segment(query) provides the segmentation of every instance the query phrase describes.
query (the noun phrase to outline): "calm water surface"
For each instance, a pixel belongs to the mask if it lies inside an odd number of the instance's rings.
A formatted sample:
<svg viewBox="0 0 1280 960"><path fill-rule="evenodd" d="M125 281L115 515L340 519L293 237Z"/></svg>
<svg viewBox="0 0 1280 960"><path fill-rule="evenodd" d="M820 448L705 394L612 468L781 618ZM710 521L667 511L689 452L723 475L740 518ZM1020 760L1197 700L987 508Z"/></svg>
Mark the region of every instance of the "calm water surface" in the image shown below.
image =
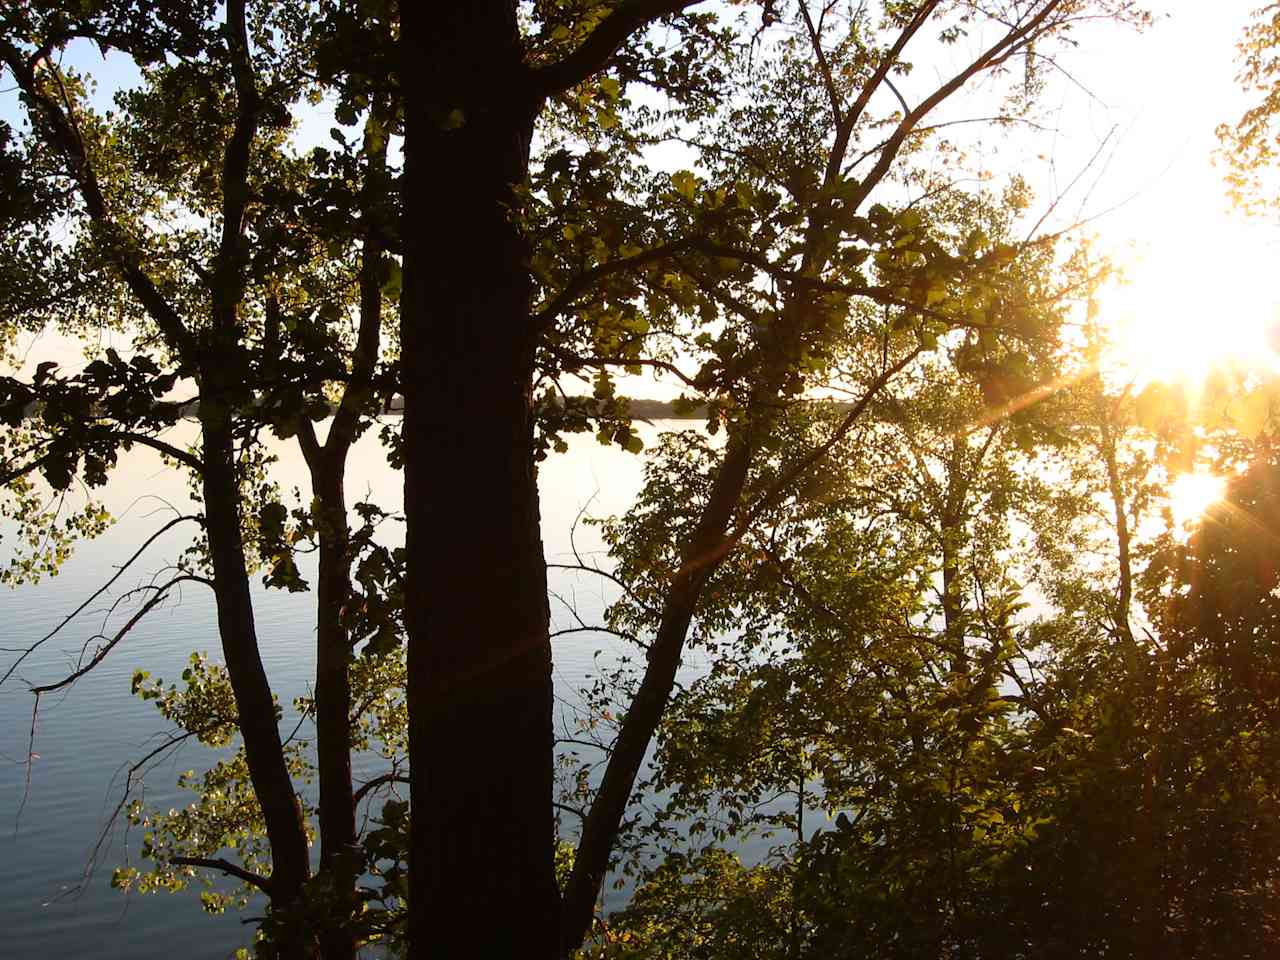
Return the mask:
<svg viewBox="0 0 1280 960"><path fill-rule="evenodd" d="M225 958L252 936L237 914L202 916L196 887L178 895L125 896L108 887L112 869L134 859L141 836L110 816L122 796L125 766L158 744L168 727L152 706L130 695L132 672L140 667L165 680L177 680L191 651L202 650L221 661L212 594L195 586L147 617L99 667L68 690L44 698L36 721L32 763L26 764L32 721L32 698L26 687L64 677L83 647L103 627L106 608L124 591L150 580L187 545L193 528L180 526L156 543L116 586L25 664L0 690L0 922L0 957L169 958L178 950L186 960ZM147 536L189 503L183 478L165 469L148 450L129 453L101 497L119 520L101 539L81 546L59 575L33 587L0 588L0 649L21 648L43 636L102 584ZM569 530L584 503L595 516L624 510L640 483L640 460L578 437L569 453L544 464L542 474L544 542L550 559L569 555ZM314 664L314 596L258 589L255 601L263 658L275 691L287 711L281 727L292 731L291 700L309 690ZM180 771L207 768L212 752L197 745L180 747L147 775L142 796L150 807L179 807L191 799L174 785ZM388 468L372 439L357 447L346 488L353 499L367 491L374 502L399 507L401 478ZM555 646L557 693L569 703L594 668L594 652L611 647L606 636L579 635ZM613 596L597 578L554 574L552 590L574 601L588 622ZM278 476L283 489L308 489L301 463L288 443L281 443ZM578 549L597 556L601 544L591 528L578 527ZM10 529L0 527L0 560L7 559L13 546ZM356 776L378 772L377 758L367 758ZM553 599L553 618L568 626L565 610ZM0 666L7 668L15 654L0 651Z"/></svg>

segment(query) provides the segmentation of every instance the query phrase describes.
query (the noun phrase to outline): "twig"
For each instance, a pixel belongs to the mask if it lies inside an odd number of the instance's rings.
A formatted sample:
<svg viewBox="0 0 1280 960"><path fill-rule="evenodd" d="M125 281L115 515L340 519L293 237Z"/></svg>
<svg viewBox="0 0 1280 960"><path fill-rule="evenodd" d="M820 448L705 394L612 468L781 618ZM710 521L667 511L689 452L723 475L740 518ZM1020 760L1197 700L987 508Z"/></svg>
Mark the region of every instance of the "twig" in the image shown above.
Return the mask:
<svg viewBox="0 0 1280 960"><path fill-rule="evenodd" d="M190 575L184 575L172 579L162 587L157 588L157 593L140 608L129 620L103 647L98 650L88 664L77 669L62 679L53 683L31 687L31 692L37 695L58 690L71 684L97 666L107 655L142 618L167 597L169 588L181 582L190 580L206 582L201 578Z"/></svg>
<svg viewBox="0 0 1280 960"><path fill-rule="evenodd" d="M553 801L551 804L553 808L574 814L584 822L586 821L587 815L585 810L561 803Z"/></svg>
<svg viewBox="0 0 1280 960"><path fill-rule="evenodd" d="M637 597L628 585L614 574L600 568L580 563L576 564L547 563L548 569L576 570L595 574L609 580L621 588L627 596L651 614L656 615L660 612Z"/></svg>
<svg viewBox="0 0 1280 960"><path fill-rule="evenodd" d="M391 783L410 783L409 777L393 771L375 777L364 783L354 791L352 798L353 806L357 806L370 792Z"/></svg>
<svg viewBox="0 0 1280 960"><path fill-rule="evenodd" d="M0 686L12 675L25 659L46 642L51 639L115 583L119 578L142 554L154 541L174 526L186 520L200 520L196 515L182 515L168 522L146 540L139 548L117 571L111 578L67 616L49 633L26 649L22 654L0 677Z"/></svg>

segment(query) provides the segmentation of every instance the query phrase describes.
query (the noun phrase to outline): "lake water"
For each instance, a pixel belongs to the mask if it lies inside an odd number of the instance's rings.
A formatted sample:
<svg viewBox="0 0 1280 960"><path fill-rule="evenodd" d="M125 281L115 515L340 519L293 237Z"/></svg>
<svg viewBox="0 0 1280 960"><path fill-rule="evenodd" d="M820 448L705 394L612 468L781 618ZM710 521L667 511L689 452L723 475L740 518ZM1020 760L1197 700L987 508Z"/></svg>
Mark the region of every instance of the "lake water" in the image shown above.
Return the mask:
<svg viewBox="0 0 1280 960"><path fill-rule="evenodd" d="M148 616L100 666L68 690L43 698L36 722L32 762L27 764L33 700L26 686L64 677L87 641L102 629L105 608L125 590L148 581L179 553L192 534L181 525L159 540L112 591L27 661L0 690L0 922L0 957L169 958L178 950L188 960L225 958L250 940L251 932L233 912L215 918L200 914L198 886L179 895L124 896L108 887L112 869L135 857L141 837L109 817L122 796L124 767L156 745L168 728L154 708L129 694L132 672L140 667L165 680L177 680L191 651L202 650L221 660L211 593L196 586ZM22 648L46 634L106 580L152 531L189 504L184 477L166 468L147 450L129 453L100 497L118 520L103 537L82 545L58 575L37 585L0 590L0 649ZM641 459L577 436L567 454L547 460L541 471L544 542L549 560L568 557L573 520L586 503L594 516L626 510L641 480ZM288 704L311 687L314 660L314 597L257 588L255 602L264 663L286 715L281 726L292 730ZM399 475L387 467L375 440L365 439L353 455L347 488L353 500L365 493L380 505L398 508L402 499ZM594 651L613 648L606 635L577 635L555 643L556 691L568 703L595 668ZM181 747L147 775L143 797L149 806L167 808L190 800L175 784L180 771L208 767L211 753L198 745ZM552 590L572 600L588 623L614 595L603 580L552 571ZM291 443L280 442L277 476L283 490L308 489L305 471ZM578 550L598 558L601 545L592 528L577 528ZM0 561L13 549L9 530L0 527ZM565 610L552 600L553 620L569 626ZM0 651L0 669L6 668L16 654ZM184 425L168 438L185 444ZM369 760L356 776L379 772Z"/></svg>

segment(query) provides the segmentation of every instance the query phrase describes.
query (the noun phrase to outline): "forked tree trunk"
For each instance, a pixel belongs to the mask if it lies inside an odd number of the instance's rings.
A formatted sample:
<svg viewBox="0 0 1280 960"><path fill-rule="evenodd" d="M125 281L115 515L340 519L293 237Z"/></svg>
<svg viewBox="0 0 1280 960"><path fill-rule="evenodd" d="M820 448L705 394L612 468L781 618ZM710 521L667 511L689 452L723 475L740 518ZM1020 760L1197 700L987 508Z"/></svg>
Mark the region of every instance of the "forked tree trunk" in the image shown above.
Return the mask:
<svg viewBox="0 0 1280 960"><path fill-rule="evenodd" d="M371 395L381 340L385 256L377 208L387 193L385 128L389 121L384 100L374 102L365 126L365 177L361 190L360 216L365 223L359 277L359 325L352 357L351 375L322 446L308 417L299 418L298 441L311 475L318 535L319 571L317 590L317 659L315 689L316 742L321 848L320 871L325 892L331 899L321 924L321 948L325 960L353 960L357 950L351 922L358 913L357 880L360 873L355 800L352 779L352 695L350 676L353 643L346 612L352 597L351 566L353 561L344 482L349 454L358 434L365 396Z"/></svg>
<svg viewBox="0 0 1280 960"><path fill-rule="evenodd" d="M410 957L553 957L557 949L558 894L553 869L551 656L545 570L532 449L531 393L535 338L529 319L530 284L525 244L512 217L513 187L526 178L534 111L524 91L514 3L509 0L475 0L471 3L402 7L403 81L407 106L404 183L402 336L407 544L408 698L411 760Z"/></svg>

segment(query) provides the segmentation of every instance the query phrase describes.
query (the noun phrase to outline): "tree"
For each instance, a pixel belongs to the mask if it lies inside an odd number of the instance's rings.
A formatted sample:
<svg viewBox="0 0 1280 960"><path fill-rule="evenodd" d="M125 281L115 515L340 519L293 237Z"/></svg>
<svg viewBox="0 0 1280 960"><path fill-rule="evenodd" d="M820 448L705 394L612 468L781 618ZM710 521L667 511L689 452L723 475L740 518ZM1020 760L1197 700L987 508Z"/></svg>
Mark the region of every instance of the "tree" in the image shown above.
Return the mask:
<svg viewBox="0 0 1280 960"><path fill-rule="evenodd" d="M1067 370L1040 370L1062 389L987 431L984 379L954 343L950 355L966 376L901 377L873 418L831 454L834 475L777 505L743 561L721 567L694 628L711 668L675 694L659 734L652 791L661 801L647 850L662 849L656 866L639 863L640 885L628 908L611 919L599 956L1050 956L1264 956L1275 949L1271 806L1277 793L1269 742L1268 592L1274 580L1272 425L1256 436L1222 421L1223 396L1207 400L1200 425L1223 473L1247 464L1186 542L1159 515L1187 430L1187 404L1169 403L1170 389L1158 384L1145 400L1097 375L1096 349L1074 358L1048 351ZM686 479L711 452L683 437L670 439L634 514L610 527L618 574L630 591L612 611L613 624L631 631L645 624L655 576L651 542L681 511ZM784 838L764 862L745 868L733 848L763 830ZM824 417L802 408L788 412L784 449L799 448ZM1132 422L1137 407L1160 411L1158 433ZM967 582L959 592L946 591L951 557ZM957 455L956 424L967 439Z"/></svg>
<svg viewBox="0 0 1280 960"><path fill-rule="evenodd" d="M27 110L28 128L7 155L17 197L51 196L52 208L22 203L7 211L14 228L5 235L15 254L4 284L6 303L23 326L53 322L76 333L113 323L134 336L136 354L127 361L112 349L77 375L62 376L54 363L41 364L31 382L4 379L5 421L19 441L3 479L21 493L37 471L57 490L81 473L90 484L102 483L120 451L134 442L154 447L192 472L202 504L202 539L122 630L92 659L90 669L181 582L205 582L216 594L225 671L194 664L182 692L134 682L190 735L216 746L239 731L243 754L218 770L217 784L248 787L238 824L208 831L172 829L150 884L175 884L190 866L224 868L212 853L233 842L245 856L262 829L269 844L270 878L233 865L228 871L268 893L272 902L271 936L286 954L303 954L318 929L326 956L352 956L356 842L350 763L352 704L348 667L353 645L373 635L367 655L387 654L397 604L375 603L389 583L362 565L363 614L354 613L349 570L358 553L386 561L369 537L377 508L363 510L364 527L349 534L342 479L350 444L368 425L388 382L378 368L393 204L385 158L394 120L384 94L365 96L364 141L300 157L288 148L292 103L318 89L307 77L308 59L320 56L302 8L231 5L215 25L212 6L92 4L71 12L58 5L33 5L4 14L0 53ZM318 667L316 689L322 854L319 877L311 884L306 826L292 780L300 758L282 748L277 708L260 659L247 580L253 566L267 565L269 585L301 590L291 545L310 536L320 552ZM98 115L85 103L85 79L56 65L57 53L74 41L132 56L144 75L140 88L120 94L116 115ZM266 478L257 433L267 427L298 438L312 473L317 507L290 515ZM186 409L174 392L195 387L201 443L195 452L174 448L161 435ZM48 242L50 217L67 221L75 241L61 246ZM329 414L332 383L334 418L323 445L310 418Z"/></svg>
<svg viewBox="0 0 1280 960"><path fill-rule="evenodd" d="M39 468L57 486L78 470L96 480L124 442L152 443L181 410L163 398L187 376L199 387L200 452L162 448L198 473L208 562L191 568L216 590L226 666L248 770L271 849L272 939L287 953L349 950L351 939L308 908L306 835L254 636L248 567L264 549L277 583L292 583L286 541L303 528L320 537L322 625L321 870L348 903L349 774L344 767L340 653L356 628L331 618L347 590L340 466L377 380L367 333L381 319L373 289L394 284L395 238L382 236L381 139L405 117L401 212L400 380L405 395L406 573L380 607L404 597L408 650L412 821L409 951L414 954L568 953L588 936L601 883L646 750L665 710L692 621L718 571L764 517L845 438L890 381L957 328L975 330L974 363L1002 369L1011 339L1036 331L1040 292L1014 264L1040 256L1046 245L996 243L902 199L929 144L933 113L977 78L1026 63L1010 108L1027 98L1052 43L1082 17L1130 14L1129 4L1064 0L894 3L841 16L831 7L761 5L763 25L786 24L767 48L676 0L533 4L488 0L442 10L374 5L227 5L216 28L213 7L91 5L73 14L45 4L4 15L4 63L24 93L34 132L22 148L53 181L85 239L44 271L103 315L108 294L126 296L150 360L108 357L78 377L6 381L5 413L20 433L29 404L41 400L44 432L6 479L16 484ZM689 479L689 514L664 530L656 633L561 895L556 886L546 568L537 521L536 460L563 430L597 426L607 440L636 445L608 370L647 366L682 376L692 402L709 404L727 439ZM321 503L307 516L242 509L245 482L259 479L253 437L265 424L300 433ZM52 67L51 53L72 40L89 40L148 65L148 87L111 123L78 104L74 78ZM782 408L835 372L840 353L853 357L853 406L823 439L812 439L774 470ZM304 161L286 150L290 105L328 90L365 126L367 149ZM960 64L936 89L907 84L907 56L934 34ZM700 170L659 175L640 166L647 138L692 138ZM352 303L327 282L356 273L360 304L355 363L334 363L337 327ZM596 403L547 403L534 382L595 370ZM24 204L14 263L41 263L51 249L38 207ZM324 446L303 422L333 384L349 384ZM25 319L49 316L48 293L15 280L6 287ZM666 124L636 91L647 85L671 100ZM647 28L660 21L675 26L679 43L665 47ZM561 142L534 164L534 140L544 130ZM344 261L344 243L361 243L361 264ZM354 164L368 189L344 187Z"/></svg>
<svg viewBox="0 0 1280 960"><path fill-rule="evenodd" d="M1242 87L1258 99L1234 124L1223 123L1217 130L1223 145L1223 157L1229 168L1227 181L1233 201L1238 205L1250 209L1268 209L1274 206L1275 198L1265 182L1263 174L1275 165L1277 144L1275 122L1280 106L1280 90L1275 81L1277 40L1280 36L1280 7L1271 2L1256 10L1255 20L1246 30L1238 46L1241 64L1240 80Z"/></svg>
<svg viewBox="0 0 1280 960"><path fill-rule="evenodd" d="M654 791L667 799L653 830L661 847L678 851L649 871L631 908L612 925L623 955L654 956L685 942L711 956L730 935L729 917L751 915L774 928L740 947L748 956L1002 954L1015 952L1008 932L1020 916L989 897L996 866L1036 828L1025 785L1048 751L1029 722L1045 711L1019 617L1021 548L1010 528L1037 507L1044 488L1036 479L1036 448L1054 438L1062 400L1033 389L1042 402L1011 411L1005 401L989 403L991 370L973 370L964 339L953 338L948 351L895 382L856 431L830 453L830 473L780 503L749 542L753 554L722 568L699 615L697 634L711 662L710 672L676 694L660 732ZM644 538L624 533L652 527L635 516L615 527L621 575L634 586L648 580ZM744 871L723 846L761 833L789 838L765 863ZM791 413L784 448L805 449L807 436L829 431L832 413ZM1056 380L1055 322L1047 317L1039 364L1022 368L1040 382ZM649 485L662 509L678 509L678 482ZM624 601L613 612L629 626L643 618L642 604ZM693 884L702 895L673 911L682 881ZM665 473L679 477L688 453L673 452ZM715 867L719 885L695 879L704 864Z"/></svg>
<svg viewBox="0 0 1280 960"><path fill-rule="evenodd" d="M414 822L412 872L412 918L411 949L461 953L553 952L559 912L561 949L571 949L585 937L612 845L648 745L667 703L692 618L715 572L762 510L821 459L831 444L817 446L769 489L751 489L748 478L783 404L801 392L837 340L883 332L884 360L832 444L848 431L865 403L938 334L958 324L1017 324L1018 299L1001 274L1018 249L948 243L914 212L866 204L918 142L927 116L973 79L1040 50L1080 17L1130 9L1069 3L895 4L842 21L827 7L816 20L803 4L775 75L760 78L791 98L792 114L726 102L717 118L759 135L772 123L787 138L753 156L739 147L707 158L710 181L687 172L672 178L681 228L657 248L630 254L597 224L595 252L541 312L533 308L539 278L529 273L531 241L521 230L536 120L552 97L628 66L627 48L640 42L643 26L688 5L629 1L604 10L534 7L545 32L523 34L515 3L493 1L441 14L407 14L401 27L407 92L405 225L439 219L449 230L406 232L401 340L405 392L409 694ZM727 443L702 477L697 512L675 535L647 668L629 707L586 822L558 912L549 809L551 688L545 581L536 507L534 379L549 323L572 311L588 331L656 284L647 275L659 256L680 268L670 285L679 317L697 310L725 327L719 337L707 330L701 372L690 385L724 414ZM878 112L913 40L927 31L952 42L971 31L982 38L972 59L899 113ZM476 731L496 752L481 759L455 737L459 727ZM879 305L903 335L867 322L857 304ZM630 275L618 293L596 293L593 280ZM496 925L489 910L494 900L517 905ZM460 471L439 470L435 458L444 454ZM860 266L870 259L879 282L868 281Z"/></svg>
<svg viewBox="0 0 1280 960"><path fill-rule="evenodd" d="M273 700L258 653L245 562L232 411L243 397L244 358L238 336L244 271L243 230L249 199L250 156L257 130L270 124L258 111L259 93L251 61L244 3L231 3L227 9L225 42L208 25L211 8L91 10L82 18L37 6L6 13L2 54L8 73L21 89L34 135L51 150L75 209L87 223L84 248L77 251L108 280L96 294L123 289L142 307L155 331L155 352L176 359L176 373L163 373L155 360L107 361L91 367L70 389L109 395L111 386L141 380L148 401L166 394L180 374L194 377L201 387L201 452L199 457L165 447L165 453L200 470L208 564L217 599L219 624L248 764L271 839L273 864L272 901L285 909L297 899L309 871L303 822L282 753ZM221 164L207 164L201 170L222 188L211 198L202 197L198 210L221 227L204 231L199 245L174 251L179 257L198 253L205 261L197 281L201 295L195 302L183 302L170 277L156 278L146 268L150 245L132 229L147 214L144 194L125 192L126 183L105 180L96 161L102 128L75 117L71 90L49 68L49 58L62 44L79 36L128 51L144 64L162 62L167 52L189 56L205 54L232 78L233 126L221 149ZM65 433L60 443L50 439L42 460L33 461L56 486L63 486L84 451ZM89 479L99 478L123 439L95 425L88 429ZM36 396L11 382L6 397L11 423ZM157 427L155 409L149 404L124 409L123 423ZM45 422L73 419L66 405L63 419L49 416L59 408L45 407ZM165 412L170 423L177 412L171 407Z"/></svg>

